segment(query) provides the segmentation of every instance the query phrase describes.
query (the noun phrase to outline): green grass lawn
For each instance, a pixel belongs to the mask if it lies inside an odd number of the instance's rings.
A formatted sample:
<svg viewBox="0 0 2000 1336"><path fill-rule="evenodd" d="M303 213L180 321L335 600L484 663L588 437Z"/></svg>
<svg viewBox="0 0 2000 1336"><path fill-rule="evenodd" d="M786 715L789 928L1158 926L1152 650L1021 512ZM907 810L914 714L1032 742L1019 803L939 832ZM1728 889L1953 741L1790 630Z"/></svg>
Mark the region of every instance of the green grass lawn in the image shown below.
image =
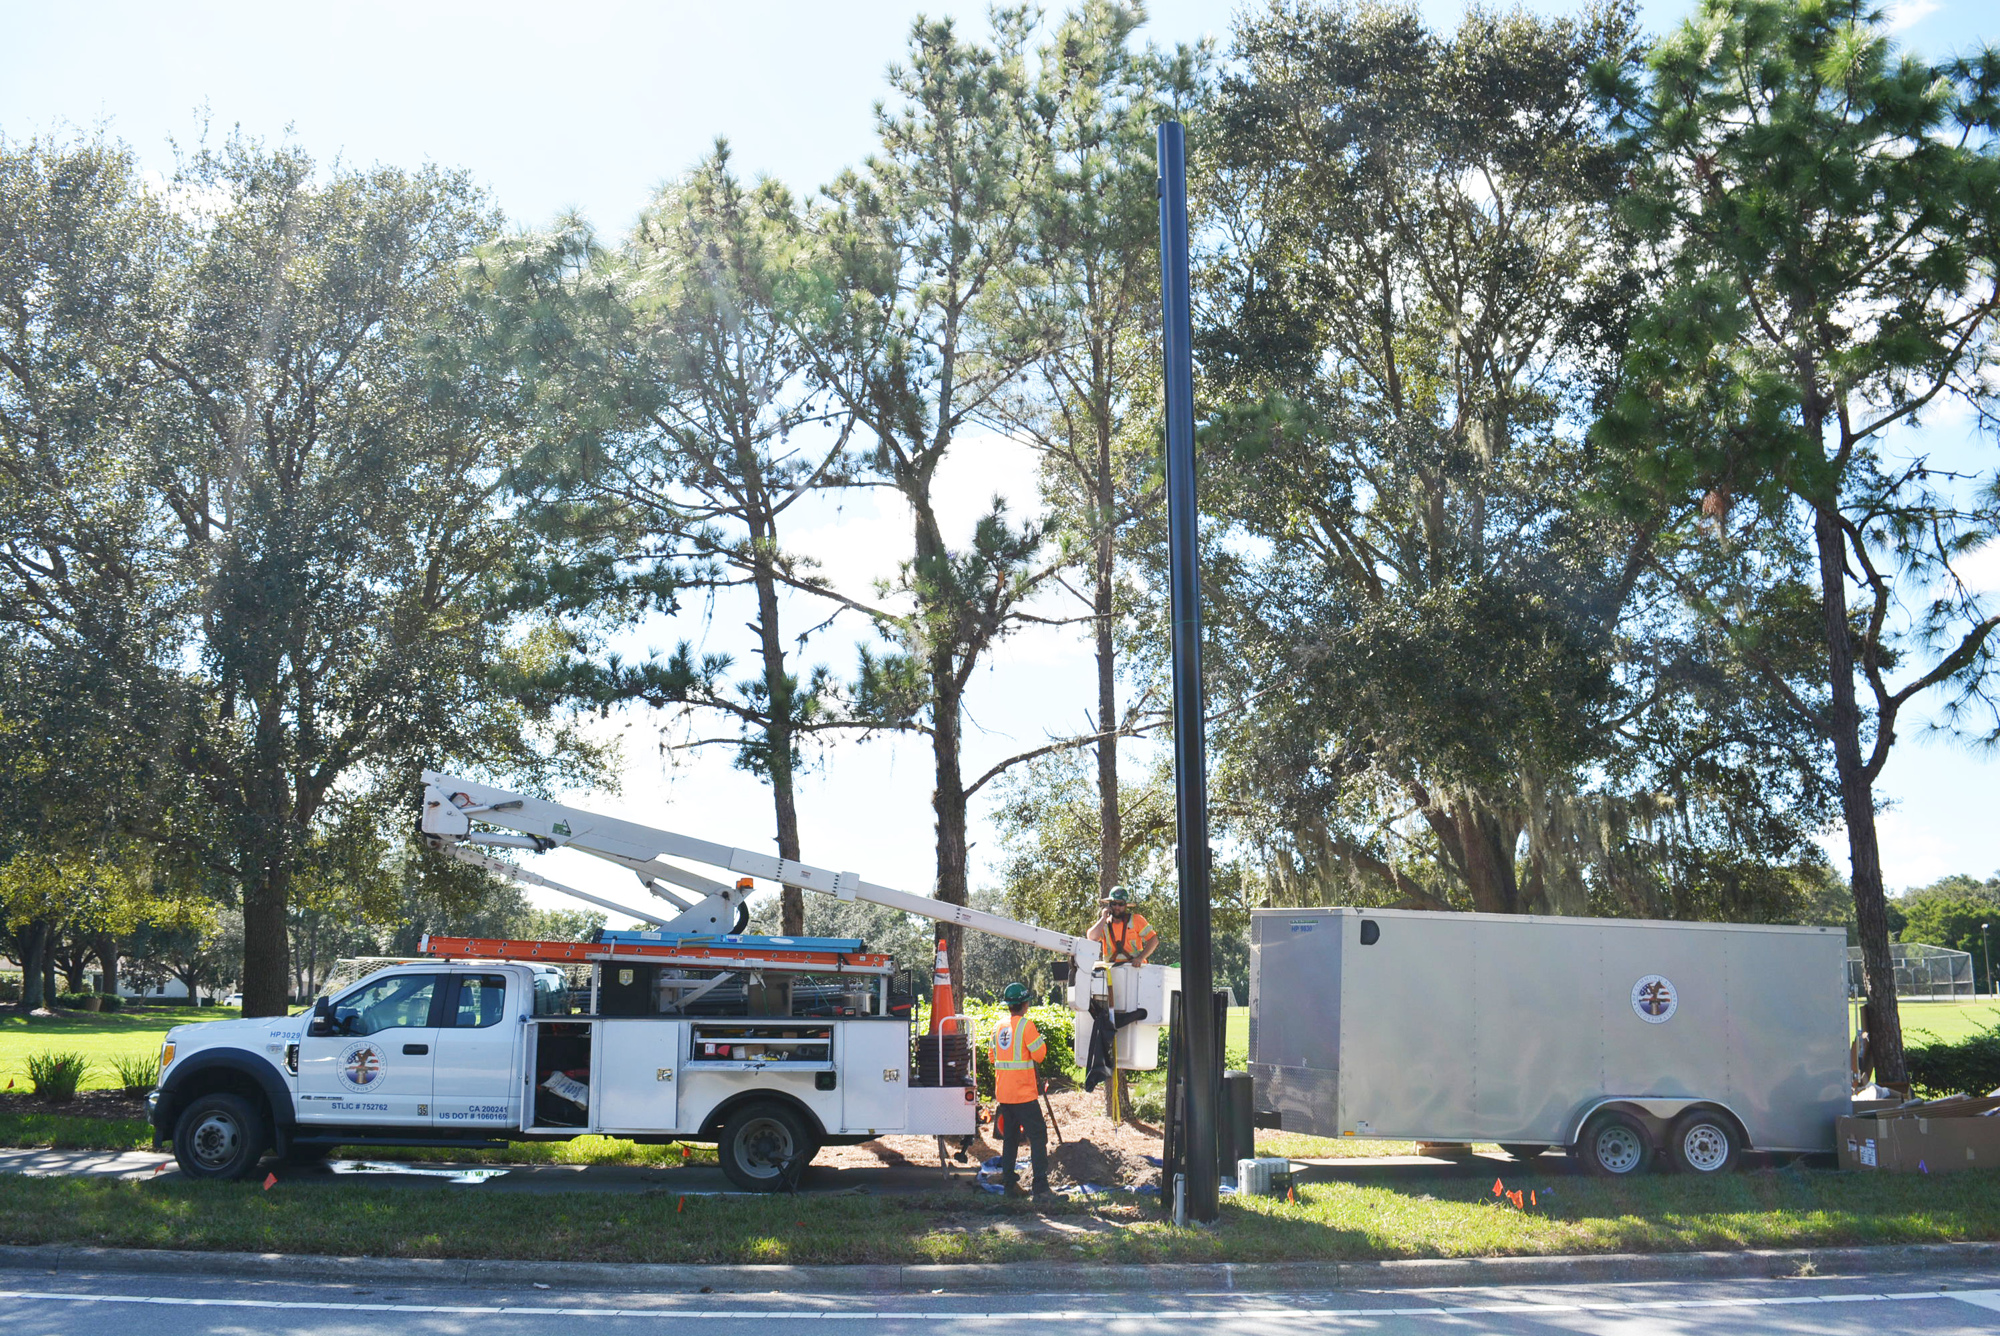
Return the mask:
<svg viewBox="0 0 2000 1336"><path fill-rule="evenodd" d="M0 1089L11 1079L19 1090L27 1088L26 1059L31 1054L46 1052L80 1052L92 1062L81 1089L115 1089L119 1084L113 1062L118 1058L155 1057L167 1031L177 1025L237 1018L237 1009L220 1007L151 1007L130 1012L65 1014L58 1017L32 1017L14 1009L0 1012Z"/></svg>
<svg viewBox="0 0 2000 1336"><path fill-rule="evenodd" d="M1623 1184L1557 1174L1509 1176L1508 1186L1534 1189L1537 1204L1523 1211L1494 1199L1490 1184L1457 1180L1416 1185L1309 1184L1296 1199L1225 1199L1222 1224L1214 1229L1177 1229L1159 1219L1157 1205L1123 1199L1059 1204L1042 1211L961 1191L915 1197L683 1198L669 1187L644 1194L523 1194L472 1188L394 1189L308 1180L261 1185L14 1178L0 1179L0 1242L408 1256L709 1263L816 1263L1046 1260L1123 1262L1328 1260L1697 1250L1951 1241L2000 1237L2000 1172L1913 1177L1782 1170L1732 1175L1713 1182L1661 1175Z"/></svg>
<svg viewBox="0 0 2000 1336"><path fill-rule="evenodd" d="M2000 1025L2000 1003L1982 999L1976 1002L1954 1001L1901 1001L1898 1010L1907 1045L1913 1046L1935 1042L1954 1042Z"/></svg>

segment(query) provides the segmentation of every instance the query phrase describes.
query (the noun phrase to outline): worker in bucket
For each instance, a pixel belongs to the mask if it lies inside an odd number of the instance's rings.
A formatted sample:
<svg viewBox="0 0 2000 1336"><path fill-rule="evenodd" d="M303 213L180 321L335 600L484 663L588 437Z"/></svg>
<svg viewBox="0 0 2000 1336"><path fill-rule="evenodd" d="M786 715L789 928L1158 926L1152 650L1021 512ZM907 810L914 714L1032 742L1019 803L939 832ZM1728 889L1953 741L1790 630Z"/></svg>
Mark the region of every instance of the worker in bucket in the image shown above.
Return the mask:
<svg viewBox="0 0 2000 1336"><path fill-rule="evenodd" d="M1002 994L1010 1015L994 1028L990 1059L995 1075L995 1091L1002 1134L1001 1164L1004 1182L1009 1193L1020 1192L1016 1160L1024 1134L1029 1140L1033 1173L1033 1192L1036 1197L1049 1196L1047 1128L1039 1102L1041 1090L1037 1067L1048 1051L1032 1020L1025 1015L1030 995L1023 982L1008 983Z"/></svg>
<svg viewBox="0 0 2000 1336"><path fill-rule="evenodd" d="M1147 963L1160 939L1143 915L1132 910L1124 889L1115 886L1103 901L1099 919L1086 933L1086 939L1101 943L1108 964Z"/></svg>

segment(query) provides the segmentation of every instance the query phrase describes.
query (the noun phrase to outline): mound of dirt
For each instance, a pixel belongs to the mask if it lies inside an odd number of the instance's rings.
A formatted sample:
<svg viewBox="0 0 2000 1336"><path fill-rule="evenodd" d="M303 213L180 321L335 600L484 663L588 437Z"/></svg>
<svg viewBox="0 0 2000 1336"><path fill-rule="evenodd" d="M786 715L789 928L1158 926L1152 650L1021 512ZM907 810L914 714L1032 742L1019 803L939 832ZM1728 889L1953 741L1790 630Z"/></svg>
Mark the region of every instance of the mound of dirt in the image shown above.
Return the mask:
<svg viewBox="0 0 2000 1336"><path fill-rule="evenodd" d="M1103 1187L1124 1187L1159 1180L1159 1168L1147 1160L1161 1153L1160 1129L1138 1122L1115 1123L1105 1115L1103 1094L1066 1089L1049 1095L1051 1176L1057 1186L1091 1184ZM830 1167L912 1166L949 1169L966 1174L1000 1153L1000 1139L991 1128L991 1105L981 1109L981 1125L962 1165L950 1157L958 1150L955 1142L947 1142L947 1160L942 1166L935 1137L889 1135L856 1146L826 1147L815 1157L815 1163Z"/></svg>

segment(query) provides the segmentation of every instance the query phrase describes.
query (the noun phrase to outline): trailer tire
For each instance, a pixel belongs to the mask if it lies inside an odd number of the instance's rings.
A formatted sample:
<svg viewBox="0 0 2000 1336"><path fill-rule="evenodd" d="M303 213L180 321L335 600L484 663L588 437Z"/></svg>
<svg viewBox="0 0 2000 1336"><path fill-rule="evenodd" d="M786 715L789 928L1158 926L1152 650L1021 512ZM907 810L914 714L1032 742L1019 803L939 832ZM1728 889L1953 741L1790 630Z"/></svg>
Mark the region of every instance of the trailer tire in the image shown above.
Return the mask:
<svg viewBox="0 0 2000 1336"><path fill-rule="evenodd" d="M1738 1166L1741 1152L1741 1137L1729 1116L1709 1109L1695 1109L1682 1116L1673 1126L1668 1139L1669 1156L1676 1170L1698 1176L1714 1176L1729 1172Z"/></svg>
<svg viewBox="0 0 2000 1336"><path fill-rule="evenodd" d="M1653 1147L1645 1126L1635 1116L1616 1110L1608 1110L1593 1117L1578 1139L1577 1150L1584 1167L1593 1174L1608 1177L1627 1177L1644 1172L1653 1158Z"/></svg>
<svg viewBox="0 0 2000 1336"><path fill-rule="evenodd" d="M1517 1144L1501 1143L1500 1149L1515 1161L1526 1162L1533 1162L1543 1155L1551 1147L1541 1144Z"/></svg>
<svg viewBox="0 0 2000 1336"><path fill-rule="evenodd" d="M271 1142L267 1121L248 1099L234 1093L213 1093L190 1101L176 1122L173 1144L174 1155L183 1174L192 1179L231 1180L244 1178L252 1172Z"/></svg>
<svg viewBox="0 0 2000 1336"><path fill-rule="evenodd" d="M758 1101L741 1106L726 1120L718 1140L719 1159L726 1176L740 1189L753 1192L775 1192L794 1187L818 1148L804 1122L791 1108L774 1101Z"/></svg>

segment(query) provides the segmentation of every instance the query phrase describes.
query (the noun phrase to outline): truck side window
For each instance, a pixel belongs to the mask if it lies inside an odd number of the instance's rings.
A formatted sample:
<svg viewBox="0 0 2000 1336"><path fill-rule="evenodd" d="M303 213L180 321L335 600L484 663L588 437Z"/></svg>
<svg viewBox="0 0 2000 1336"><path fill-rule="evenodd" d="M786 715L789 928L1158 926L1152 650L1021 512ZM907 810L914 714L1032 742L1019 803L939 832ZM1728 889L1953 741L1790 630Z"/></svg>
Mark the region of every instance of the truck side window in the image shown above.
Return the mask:
<svg viewBox="0 0 2000 1336"><path fill-rule="evenodd" d="M349 1035L368 1035L392 1028L429 1026L436 975L392 975L352 992L333 1005L339 1033Z"/></svg>
<svg viewBox="0 0 2000 1336"><path fill-rule="evenodd" d="M1362 919L1360 925L1359 941L1362 946L1374 945L1380 939L1380 928L1376 920Z"/></svg>
<svg viewBox="0 0 2000 1336"><path fill-rule="evenodd" d="M502 1018L505 1005L506 975L468 975L458 977L456 1000L451 1025L457 1028L482 1028L497 1024Z"/></svg>

